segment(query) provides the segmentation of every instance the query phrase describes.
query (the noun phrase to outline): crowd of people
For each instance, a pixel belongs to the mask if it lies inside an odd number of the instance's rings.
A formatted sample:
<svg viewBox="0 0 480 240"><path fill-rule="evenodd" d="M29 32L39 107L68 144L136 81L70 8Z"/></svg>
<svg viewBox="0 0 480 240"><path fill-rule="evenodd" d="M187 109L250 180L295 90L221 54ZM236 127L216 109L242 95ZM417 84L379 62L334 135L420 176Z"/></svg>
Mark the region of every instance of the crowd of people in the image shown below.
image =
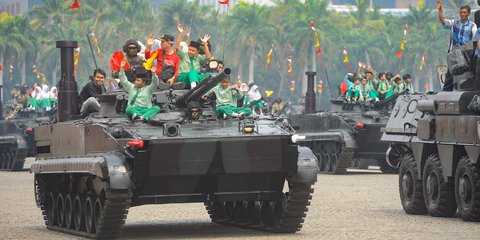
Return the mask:
<svg viewBox="0 0 480 240"><path fill-rule="evenodd" d="M406 91L413 94L414 90L411 74L404 74L401 78L399 74L394 75L390 72L381 72L377 74L375 70L367 69L359 73L347 73L344 80L346 87L341 92L348 102L359 102L361 103L371 101L379 101L391 97L393 94Z"/></svg>
<svg viewBox="0 0 480 240"><path fill-rule="evenodd" d="M47 111L51 111L56 106L57 102L58 92L56 86L49 89L48 85L44 84L41 88L37 83L34 83L30 89L27 84L20 86L14 86L10 91L10 98L4 106L5 112L7 113L5 118L8 120L14 118L18 111L25 109L33 111L42 110Z"/></svg>

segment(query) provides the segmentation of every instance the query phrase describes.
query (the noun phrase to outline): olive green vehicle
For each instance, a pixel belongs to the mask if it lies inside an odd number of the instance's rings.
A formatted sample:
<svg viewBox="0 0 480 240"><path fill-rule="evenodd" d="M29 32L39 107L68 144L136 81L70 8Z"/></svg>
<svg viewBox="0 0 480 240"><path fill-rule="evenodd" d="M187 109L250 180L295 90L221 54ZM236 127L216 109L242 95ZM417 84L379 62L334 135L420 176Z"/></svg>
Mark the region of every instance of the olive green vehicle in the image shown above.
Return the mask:
<svg viewBox="0 0 480 240"><path fill-rule="evenodd" d="M474 73L471 69L474 63L473 59L461 61L452 64L449 68L458 91L448 92L431 93L420 95L405 95L398 98L387 124L383 131L382 141L392 143L387 153L387 161L393 167L399 168L399 190L401 202L404 210L407 214L428 214L435 217L450 217L455 215L457 211L465 221L480 221L480 165L479 161L480 151L480 96L479 85L480 75ZM464 56L473 56L473 49L466 46L459 55ZM468 68L461 69L457 67L459 62L469 62Z"/></svg>
<svg viewBox="0 0 480 240"><path fill-rule="evenodd" d="M145 123L131 122L124 114L128 94L122 89L100 96L101 108L98 114L80 119L76 101L77 89L73 76L73 49L78 43L69 41L61 41L56 44L61 49L62 63L62 77L59 89L58 123L35 127L36 160L30 169L35 175L35 196L48 229L93 238L113 238L119 235L130 207L152 204L203 202L212 222L281 233L292 233L300 230L310 202L318 170L315 155L307 148L298 146L295 142L297 138L286 119L216 119L212 106L200 102L201 96L229 75L230 69L205 79L192 90L160 90L154 94L154 101L163 111Z"/></svg>

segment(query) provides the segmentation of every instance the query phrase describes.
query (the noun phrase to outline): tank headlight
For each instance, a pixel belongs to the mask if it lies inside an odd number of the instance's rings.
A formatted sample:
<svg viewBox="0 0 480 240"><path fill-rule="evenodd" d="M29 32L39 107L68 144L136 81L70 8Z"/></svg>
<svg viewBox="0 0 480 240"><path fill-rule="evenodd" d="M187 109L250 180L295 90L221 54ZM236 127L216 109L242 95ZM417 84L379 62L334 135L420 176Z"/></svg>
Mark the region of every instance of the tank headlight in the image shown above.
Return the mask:
<svg viewBox="0 0 480 240"><path fill-rule="evenodd" d="M306 138L306 136L295 134L291 136L291 139L293 143L297 143L299 140L305 140Z"/></svg>
<svg viewBox="0 0 480 240"><path fill-rule="evenodd" d="M254 131L254 126L249 125L245 125L247 126L244 126L243 131L244 133L249 134L253 133Z"/></svg>
<svg viewBox="0 0 480 240"><path fill-rule="evenodd" d="M209 63L209 68L212 69L217 69L218 67L218 62L214 60L211 60Z"/></svg>
<svg viewBox="0 0 480 240"><path fill-rule="evenodd" d="M26 128L24 131L25 134L32 134L33 132L33 128L32 128L28 127L30 128Z"/></svg>
<svg viewBox="0 0 480 240"><path fill-rule="evenodd" d="M143 149L145 145L144 146L144 141L142 140L134 140L127 142L127 145L133 148L142 149Z"/></svg>

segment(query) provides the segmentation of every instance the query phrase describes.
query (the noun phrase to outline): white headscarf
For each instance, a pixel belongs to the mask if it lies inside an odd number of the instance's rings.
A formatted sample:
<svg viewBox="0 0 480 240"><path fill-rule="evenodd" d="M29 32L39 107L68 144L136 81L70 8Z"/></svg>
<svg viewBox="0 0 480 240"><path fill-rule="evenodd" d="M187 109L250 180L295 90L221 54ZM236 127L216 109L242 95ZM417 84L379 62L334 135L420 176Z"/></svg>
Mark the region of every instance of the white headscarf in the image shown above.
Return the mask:
<svg viewBox="0 0 480 240"><path fill-rule="evenodd" d="M44 84L46 85L43 85L42 90L40 96L41 94L41 98L39 99L48 99L50 94L48 85Z"/></svg>
<svg viewBox="0 0 480 240"><path fill-rule="evenodd" d="M58 90L57 92L57 87L54 86L50 89L49 98L57 98Z"/></svg>
<svg viewBox="0 0 480 240"><path fill-rule="evenodd" d="M248 93L248 96L251 102L252 101L260 100L262 97L259 91L258 92L258 87L257 85L253 85Z"/></svg>
<svg viewBox="0 0 480 240"><path fill-rule="evenodd" d="M33 91L31 94L31 96L32 98L39 99L41 95L42 90L38 85Z"/></svg>
<svg viewBox="0 0 480 240"><path fill-rule="evenodd" d="M249 88L247 84L246 83L242 83L240 86L240 90L244 92L248 92L249 90Z"/></svg>

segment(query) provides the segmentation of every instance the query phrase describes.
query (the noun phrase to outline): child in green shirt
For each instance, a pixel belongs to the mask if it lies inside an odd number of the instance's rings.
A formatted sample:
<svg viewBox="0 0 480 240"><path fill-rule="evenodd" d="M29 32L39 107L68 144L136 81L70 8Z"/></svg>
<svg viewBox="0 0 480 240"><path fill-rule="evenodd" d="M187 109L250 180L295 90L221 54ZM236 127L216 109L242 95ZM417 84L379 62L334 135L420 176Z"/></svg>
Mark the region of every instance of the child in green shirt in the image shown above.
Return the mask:
<svg viewBox="0 0 480 240"><path fill-rule="evenodd" d="M237 101L241 99L244 95L243 91L240 91L236 85L230 86L230 78L225 78L227 79L222 80L220 84L216 86L206 93L202 98L206 100L215 94L216 98L216 113L217 117L223 117L224 119L228 116L242 118L244 115L247 116L251 115L252 111L250 108L245 108L237 107Z"/></svg>

